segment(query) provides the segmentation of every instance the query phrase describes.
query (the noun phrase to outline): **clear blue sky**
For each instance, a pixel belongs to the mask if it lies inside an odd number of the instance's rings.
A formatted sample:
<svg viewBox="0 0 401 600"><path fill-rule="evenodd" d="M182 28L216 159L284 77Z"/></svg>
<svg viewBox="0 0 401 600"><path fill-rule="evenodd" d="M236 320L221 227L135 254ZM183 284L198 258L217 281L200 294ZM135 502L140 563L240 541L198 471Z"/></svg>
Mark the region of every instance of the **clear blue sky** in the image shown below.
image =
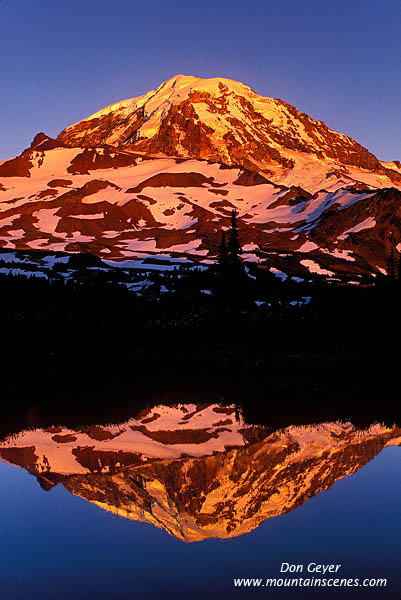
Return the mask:
<svg viewBox="0 0 401 600"><path fill-rule="evenodd" d="M384 160L401 159L401 0L284 0L203 0L196 2L187 0L0 0L0 160L15 155L28 145L38 130L55 136L65 127L113 102L142 94L178 73L207 77L223 76L244 82L263 95L281 98L314 117L323 120L333 129L347 133Z"/></svg>

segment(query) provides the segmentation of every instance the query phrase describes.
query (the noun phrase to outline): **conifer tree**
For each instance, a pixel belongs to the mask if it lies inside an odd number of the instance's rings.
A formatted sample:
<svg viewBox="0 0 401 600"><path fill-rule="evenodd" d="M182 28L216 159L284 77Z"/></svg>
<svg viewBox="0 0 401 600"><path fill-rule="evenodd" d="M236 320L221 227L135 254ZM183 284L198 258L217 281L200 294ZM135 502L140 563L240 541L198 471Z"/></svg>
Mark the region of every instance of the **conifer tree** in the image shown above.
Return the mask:
<svg viewBox="0 0 401 600"><path fill-rule="evenodd" d="M229 236L227 248L228 254L228 261L230 265L237 267L241 265L241 260L240 256L241 252L241 247L237 221L237 211L233 209L231 217L231 226L229 232Z"/></svg>

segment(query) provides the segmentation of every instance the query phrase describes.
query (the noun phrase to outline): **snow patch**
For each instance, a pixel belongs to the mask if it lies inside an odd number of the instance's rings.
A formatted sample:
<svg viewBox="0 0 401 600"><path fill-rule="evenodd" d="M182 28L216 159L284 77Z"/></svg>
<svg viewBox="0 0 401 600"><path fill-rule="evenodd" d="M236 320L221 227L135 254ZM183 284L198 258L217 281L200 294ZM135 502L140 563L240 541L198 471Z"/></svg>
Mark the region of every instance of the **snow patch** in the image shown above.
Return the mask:
<svg viewBox="0 0 401 600"><path fill-rule="evenodd" d="M339 236L338 237L337 239L342 240L344 240L349 237L350 234L359 232L359 231L370 228L375 227L376 223L375 219L372 217L368 217L363 221L356 225Z"/></svg>

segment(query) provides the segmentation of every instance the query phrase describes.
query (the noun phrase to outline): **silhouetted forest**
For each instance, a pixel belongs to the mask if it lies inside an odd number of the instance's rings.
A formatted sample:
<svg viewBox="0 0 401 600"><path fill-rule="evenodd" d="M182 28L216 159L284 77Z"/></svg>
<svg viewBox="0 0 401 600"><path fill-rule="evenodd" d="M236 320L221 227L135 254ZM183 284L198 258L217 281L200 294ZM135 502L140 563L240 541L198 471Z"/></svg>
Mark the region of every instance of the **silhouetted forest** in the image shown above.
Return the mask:
<svg viewBox="0 0 401 600"><path fill-rule="evenodd" d="M85 412L108 410L110 405L136 407L148 402L238 402L255 422L285 419L288 412L290 422L322 420L374 414L382 420L398 418L399 400L397 395L398 371L397 329L399 322L401 291L398 281L384 278L377 285L368 287L327 284L316 279L308 282L282 281L267 271L251 277L243 269L228 276L213 268L207 271L189 270L147 274L152 283L139 294L116 282L111 282L102 276L70 280L0 276L2 334L0 358L3 415L29 410L45 414L60 411L84 420Z"/></svg>

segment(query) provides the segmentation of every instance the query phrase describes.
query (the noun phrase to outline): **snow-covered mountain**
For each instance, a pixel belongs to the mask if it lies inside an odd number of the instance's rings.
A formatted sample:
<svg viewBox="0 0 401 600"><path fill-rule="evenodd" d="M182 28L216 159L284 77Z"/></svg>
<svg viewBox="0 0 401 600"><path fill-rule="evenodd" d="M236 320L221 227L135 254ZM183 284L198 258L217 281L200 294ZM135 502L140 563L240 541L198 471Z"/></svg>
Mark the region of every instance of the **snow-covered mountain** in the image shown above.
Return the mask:
<svg viewBox="0 0 401 600"><path fill-rule="evenodd" d="M172 407L156 406L125 423L106 426L94 425L73 430L56 427L23 432L0 441L0 459L25 468L36 477L44 489L49 490L60 482L69 491L119 516L151 523L184 541L197 541L212 537L229 538L251 531L266 519L291 511L321 491L330 488L336 481L357 471L388 445L401 445L401 429L375 425L365 430L358 430L350 423L327 423L302 427L290 427L273 432L264 427L246 425L233 406L223 407L216 405L177 405Z"/></svg>
<svg viewBox="0 0 401 600"><path fill-rule="evenodd" d="M306 277L315 272L328 276L341 273L357 279L363 273L378 274L386 269L391 233L396 244L401 243L401 166L400 162L384 163L346 135L338 133L280 100L262 97L243 84L220 78L212 79L178 76L143 96L117 103L66 129L55 140L38 133L30 147L17 157L0 163L0 248L43 251L90 252L114 264L140 264L150 257L159 256L209 264L215 260L221 230L228 226L231 211L237 209L245 259L258 262L269 256L270 268Z"/></svg>
<svg viewBox="0 0 401 600"><path fill-rule="evenodd" d="M298 184L309 191L318 191L343 175L348 182L361 179L381 187L392 181L401 185L401 165L381 163L376 157L348 136L332 131L321 121L317 121L282 100L260 96L244 84L223 78L203 79L179 74L143 96L116 103L69 127L60 134L58 139L68 146L92 147L101 144L123 147L129 146L138 151L174 156L202 158L230 165L238 165L265 173L274 181L287 186Z"/></svg>

